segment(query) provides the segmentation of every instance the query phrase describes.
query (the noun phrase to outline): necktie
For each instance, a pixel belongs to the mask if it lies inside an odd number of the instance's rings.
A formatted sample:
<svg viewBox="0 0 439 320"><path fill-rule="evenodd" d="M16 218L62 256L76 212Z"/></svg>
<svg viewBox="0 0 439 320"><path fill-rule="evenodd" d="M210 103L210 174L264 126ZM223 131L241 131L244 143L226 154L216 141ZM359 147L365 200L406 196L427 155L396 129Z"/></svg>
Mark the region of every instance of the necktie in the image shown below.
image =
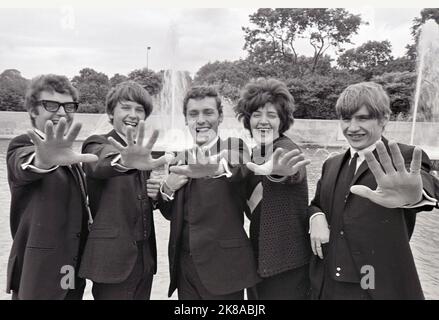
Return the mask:
<svg viewBox="0 0 439 320"><path fill-rule="evenodd" d="M350 161L349 166L348 173L346 179L346 185L349 186L350 186L355 175L357 165L358 153L356 152Z"/></svg>

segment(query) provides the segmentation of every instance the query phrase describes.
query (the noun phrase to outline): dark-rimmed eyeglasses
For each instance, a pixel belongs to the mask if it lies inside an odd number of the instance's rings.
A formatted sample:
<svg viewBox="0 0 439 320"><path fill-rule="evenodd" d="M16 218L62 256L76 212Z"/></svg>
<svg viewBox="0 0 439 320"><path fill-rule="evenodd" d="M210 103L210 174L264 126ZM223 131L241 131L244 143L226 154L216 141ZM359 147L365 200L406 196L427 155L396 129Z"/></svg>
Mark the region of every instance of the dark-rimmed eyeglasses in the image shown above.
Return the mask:
<svg viewBox="0 0 439 320"><path fill-rule="evenodd" d="M59 108L62 106L64 109L66 113L73 113L77 111L79 104L78 102L69 102L61 103L57 101L45 100L41 100L37 102L42 105L46 111L51 112L58 112Z"/></svg>

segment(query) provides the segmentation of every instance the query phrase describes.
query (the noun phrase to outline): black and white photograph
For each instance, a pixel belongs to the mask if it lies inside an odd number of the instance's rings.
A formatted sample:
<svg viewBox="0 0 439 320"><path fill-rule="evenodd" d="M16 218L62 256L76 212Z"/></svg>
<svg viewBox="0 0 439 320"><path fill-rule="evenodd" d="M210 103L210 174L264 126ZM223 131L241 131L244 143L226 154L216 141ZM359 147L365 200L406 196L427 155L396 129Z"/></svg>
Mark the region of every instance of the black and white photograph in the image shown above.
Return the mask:
<svg viewBox="0 0 439 320"><path fill-rule="evenodd" d="M226 7L153 6L137 1L114 2L48 1L42 3L12 2L0 4L0 300L175 300L183 300L173 315L266 315L265 300L439 300L439 9L421 1L406 7L362 3L330 4L298 3L284 4L255 2ZM230 302L224 310L183 307L186 300Z"/></svg>

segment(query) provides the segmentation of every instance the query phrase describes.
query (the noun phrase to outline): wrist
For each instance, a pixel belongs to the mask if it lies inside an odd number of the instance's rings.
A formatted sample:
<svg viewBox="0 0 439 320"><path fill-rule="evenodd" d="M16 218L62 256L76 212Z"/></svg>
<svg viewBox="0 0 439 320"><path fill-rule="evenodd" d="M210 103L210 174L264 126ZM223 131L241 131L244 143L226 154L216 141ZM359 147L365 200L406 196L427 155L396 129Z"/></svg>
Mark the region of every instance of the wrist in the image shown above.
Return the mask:
<svg viewBox="0 0 439 320"><path fill-rule="evenodd" d="M166 181L166 179L163 183L163 191L166 195L171 196L175 191L174 189L170 187Z"/></svg>
<svg viewBox="0 0 439 320"><path fill-rule="evenodd" d="M51 168L55 165L47 163L46 163L39 158L37 154L36 155L34 159L33 164L37 168L46 170Z"/></svg>

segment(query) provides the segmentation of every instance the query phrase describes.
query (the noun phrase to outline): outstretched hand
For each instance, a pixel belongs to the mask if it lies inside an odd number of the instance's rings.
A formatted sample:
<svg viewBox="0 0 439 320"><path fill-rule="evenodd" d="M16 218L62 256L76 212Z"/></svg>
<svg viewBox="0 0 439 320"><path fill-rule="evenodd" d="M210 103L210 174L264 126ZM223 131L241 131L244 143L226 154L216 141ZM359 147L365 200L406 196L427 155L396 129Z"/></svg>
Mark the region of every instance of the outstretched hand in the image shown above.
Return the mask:
<svg viewBox="0 0 439 320"><path fill-rule="evenodd" d="M98 160L97 156L93 154L83 154L73 151L73 144L79 133L82 125L78 123L73 124L69 130L65 135L66 127L66 119L61 117L55 130L52 121L48 120L45 125L45 138L41 138L34 130L28 130L27 133L35 145L35 155L34 164L39 168L44 169L48 169L57 165L64 166L84 162L93 162Z"/></svg>
<svg viewBox="0 0 439 320"><path fill-rule="evenodd" d="M181 175L184 175L190 178L200 178L209 177L223 173L223 169L220 163L221 158L227 158L227 151L225 150L221 151L220 153L213 156L210 155L210 152L207 153L202 151L200 147L197 146L194 151L188 153L188 164L184 165L174 166L170 167L170 172Z"/></svg>
<svg viewBox="0 0 439 320"><path fill-rule="evenodd" d="M171 154L166 154L157 159L153 159L151 155L152 149L158 138L159 133L156 129L144 147L145 133L145 120L140 120L138 130L137 139L134 139L134 130L132 127L128 127L126 132L127 146L123 146L112 137L108 138L109 142L120 152L121 158L121 164L129 168L141 170L150 170L170 162L173 158Z"/></svg>
<svg viewBox="0 0 439 320"><path fill-rule="evenodd" d="M360 185L355 185L350 188L351 192L367 199L384 207L391 208L401 207L415 204L422 199L422 195L423 185L421 175L421 166L422 152L420 148L415 147L410 167L410 172L408 172L405 166L405 161L396 142L388 142L392 157L391 159L383 143L380 140L376 145L376 149L379 156L379 163L372 152L365 152L365 158L369 167L377 182L377 187L374 192L366 186Z"/></svg>
<svg viewBox="0 0 439 320"><path fill-rule="evenodd" d="M256 164L252 162L247 162L247 167L257 175L272 175L287 176L291 176L295 174L302 168L310 164L310 161L305 159L303 155L299 150L295 149L287 152L287 151L281 148L277 148L273 153L271 157L268 161L261 165Z"/></svg>

